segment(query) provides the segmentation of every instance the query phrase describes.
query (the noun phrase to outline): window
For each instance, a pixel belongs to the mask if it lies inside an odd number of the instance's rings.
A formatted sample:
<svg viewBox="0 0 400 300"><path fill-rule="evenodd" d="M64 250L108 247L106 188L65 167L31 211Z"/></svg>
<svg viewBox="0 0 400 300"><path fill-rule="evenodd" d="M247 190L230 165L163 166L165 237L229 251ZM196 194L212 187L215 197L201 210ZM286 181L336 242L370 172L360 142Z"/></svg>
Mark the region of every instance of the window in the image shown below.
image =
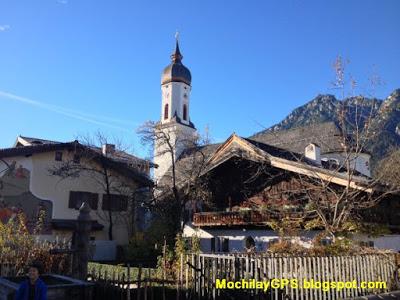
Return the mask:
<svg viewBox="0 0 400 300"><path fill-rule="evenodd" d="M165 120L168 119L168 104L169 103L165 104L164 111L164 118Z"/></svg>
<svg viewBox="0 0 400 300"><path fill-rule="evenodd" d="M333 158L329 158L328 162L331 167L333 168L337 168L339 166L339 162L338 160Z"/></svg>
<svg viewBox="0 0 400 300"><path fill-rule="evenodd" d="M210 240L211 245L210 246L211 252L229 252L229 238L219 237L212 237Z"/></svg>
<svg viewBox="0 0 400 300"><path fill-rule="evenodd" d="M369 247L374 248L374 241L362 241L358 243L361 245L359 246L365 247Z"/></svg>
<svg viewBox="0 0 400 300"><path fill-rule="evenodd" d="M56 151L55 154L55 161L62 161L62 152L60 151Z"/></svg>
<svg viewBox="0 0 400 300"><path fill-rule="evenodd" d="M332 244L332 240L330 239L321 239L320 244L323 246L327 246Z"/></svg>
<svg viewBox="0 0 400 300"><path fill-rule="evenodd" d="M74 209L79 209L84 201L86 201L89 205L92 210L97 210L98 206L98 194L94 193L86 192L74 191L70 191L68 207Z"/></svg>
<svg viewBox="0 0 400 300"><path fill-rule="evenodd" d="M211 242L211 248L210 246L211 252L215 252L215 238L213 237L210 242Z"/></svg>
<svg viewBox="0 0 400 300"><path fill-rule="evenodd" d="M254 249L256 247L255 243L255 239L254 241L253 237L249 236L247 238L246 236L245 243L245 248L249 250L252 249Z"/></svg>
<svg viewBox="0 0 400 300"><path fill-rule="evenodd" d="M229 252L229 238L222 238L222 243L221 241L222 247L221 247L222 252Z"/></svg>
<svg viewBox="0 0 400 300"><path fill-rule="evenodd" d="M183 106L183 120L185 120L186 122L187 118L187 106L185 103Z"/></svg>
<svg viewBox="0 0 400 300"><path fill-rule="evenodd" d="M103 194L102 208L103 210L120 211L126 211L128 207L128 199L126 196L122 195L115 194L111 194L109 199L107 194Z"/></svg>

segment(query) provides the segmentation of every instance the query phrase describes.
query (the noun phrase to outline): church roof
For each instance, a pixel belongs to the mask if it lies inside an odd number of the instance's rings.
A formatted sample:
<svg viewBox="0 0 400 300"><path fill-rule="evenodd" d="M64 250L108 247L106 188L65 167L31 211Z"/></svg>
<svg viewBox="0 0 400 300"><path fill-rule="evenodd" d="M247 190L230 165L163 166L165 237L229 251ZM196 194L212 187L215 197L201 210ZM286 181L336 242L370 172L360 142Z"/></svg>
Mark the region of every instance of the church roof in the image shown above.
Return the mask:
<svg viewBox="0 0 400 300"><path fill-rule="evenodd" d="M172 82L182 82L188 84L186 85L191 85L191 74L188 68L183 65L181 60L184 58L180 52L179 45L178 41L176 41L176 47L174 52L171 56L171 64L164 68L162 75L161 82L161 84L164 84Z"/></svg>

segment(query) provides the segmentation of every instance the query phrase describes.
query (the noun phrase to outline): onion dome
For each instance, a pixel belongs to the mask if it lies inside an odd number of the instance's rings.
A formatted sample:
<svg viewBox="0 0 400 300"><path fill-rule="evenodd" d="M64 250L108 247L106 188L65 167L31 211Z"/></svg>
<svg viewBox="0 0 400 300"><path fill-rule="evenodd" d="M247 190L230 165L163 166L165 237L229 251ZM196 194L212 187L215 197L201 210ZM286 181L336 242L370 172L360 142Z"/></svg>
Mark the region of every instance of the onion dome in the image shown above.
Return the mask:
<svg viewBox="0 0 400 300"><path fill-rule="evenodd" d="M187 68L183 65L181 61L183 57L180 52L179 48L178 39L176 42L176 46L175 51L171 56L172 63L168 65L168 66L164 68L162 75L161 82L162 85L171 82L182 82L188 85L191 85L191 74L188 68Z"/></svg>

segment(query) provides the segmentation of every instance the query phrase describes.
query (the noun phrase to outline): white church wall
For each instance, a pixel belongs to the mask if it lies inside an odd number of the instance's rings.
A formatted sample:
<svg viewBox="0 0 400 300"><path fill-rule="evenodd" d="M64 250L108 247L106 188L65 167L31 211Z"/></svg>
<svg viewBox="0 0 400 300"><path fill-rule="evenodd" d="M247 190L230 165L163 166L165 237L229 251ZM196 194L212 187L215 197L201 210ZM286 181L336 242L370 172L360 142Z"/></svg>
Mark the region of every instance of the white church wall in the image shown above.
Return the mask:
<svg viewBox="0 0 400 300"><path fill-rule="evenodd" d="M161 86L162 93L161 110L161 123L165 123L170 121L171 115L171 103L170 98L171 100L170 86L167 84ZM165 105L168 104L168 117L166 120L164 115L165 111Z"/></svg>
<svg viewBox="0 0 400 300"><path fill-rule="evenodd" d="M180 141L193 137L194 139L196 135L196 130L191 127L177 123L174 123L169 126L162 129L167 132L170 137L170 141L172 145L175 145L174 154L175 161L183 151L186 145ZM171 152L167 150L169 150L169 146L161 141L156 141L154 153L154 163L159 166L154 170L154 179L157 181L169 170L172 165L171 156Z"/></svg>
<svg viewBox="0 0 400 300"><path fill-rule="evenodd" d="M182 108L181 110L183 96L183 92L182 92L184 84L179 82L172 82L170 83L171 87L171 97L172 95L171 103L172 101L171 106L172 110L171 119L175 114L176 111L177 116L182 119Z"/></svg>
<svg viewBox="0 0 400 300"><path fill-rule="evenodd" d="M189 107L191 87L185 83L179 82L171 82L161 86L162 95L161 108L161 124L169 123L176 113L183 123L189 125ZM187 120L183 120L183 105L186 104L187 108ZM166 119L164 118L165 106L168 103L168 118Z"/></svg>

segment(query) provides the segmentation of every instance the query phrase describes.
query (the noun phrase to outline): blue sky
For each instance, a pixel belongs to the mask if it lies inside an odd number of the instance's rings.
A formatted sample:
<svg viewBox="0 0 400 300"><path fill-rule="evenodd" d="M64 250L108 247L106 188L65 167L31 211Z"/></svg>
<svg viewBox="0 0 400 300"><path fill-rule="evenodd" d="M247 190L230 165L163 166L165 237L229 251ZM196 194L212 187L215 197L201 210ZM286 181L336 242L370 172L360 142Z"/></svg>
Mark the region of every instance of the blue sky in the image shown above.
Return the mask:
<svg viewBox="0 0 400 300"><path fill-rule="evenodd" d="M162 69L170 62L170 55L174 47L174 33L179 30L183 62L192 72L192 92L190 117L198 129L203 130L207 124L215 141L222 141L233 132L246 136L278 122L294 109L322 93L334 93L330 86L334 78L332 64L338 54L350 60L348 70L358 82L358 93L365 93L369 76L377 72L385 84L376 89L377 98L385 98L396 88L400 88L400 17L400 1L347 1L313 1L299 0L277 1L172 1L41 0L37 1L0 0L0 106L2 127L0 131L0 147L10 147L18 134L62 141L74 140L78 135L89 135L99 130L132 146L136 154L143 156L147 154L139 143L135 129L146 120L158 120L160 115L160 78Z"/></svg>

